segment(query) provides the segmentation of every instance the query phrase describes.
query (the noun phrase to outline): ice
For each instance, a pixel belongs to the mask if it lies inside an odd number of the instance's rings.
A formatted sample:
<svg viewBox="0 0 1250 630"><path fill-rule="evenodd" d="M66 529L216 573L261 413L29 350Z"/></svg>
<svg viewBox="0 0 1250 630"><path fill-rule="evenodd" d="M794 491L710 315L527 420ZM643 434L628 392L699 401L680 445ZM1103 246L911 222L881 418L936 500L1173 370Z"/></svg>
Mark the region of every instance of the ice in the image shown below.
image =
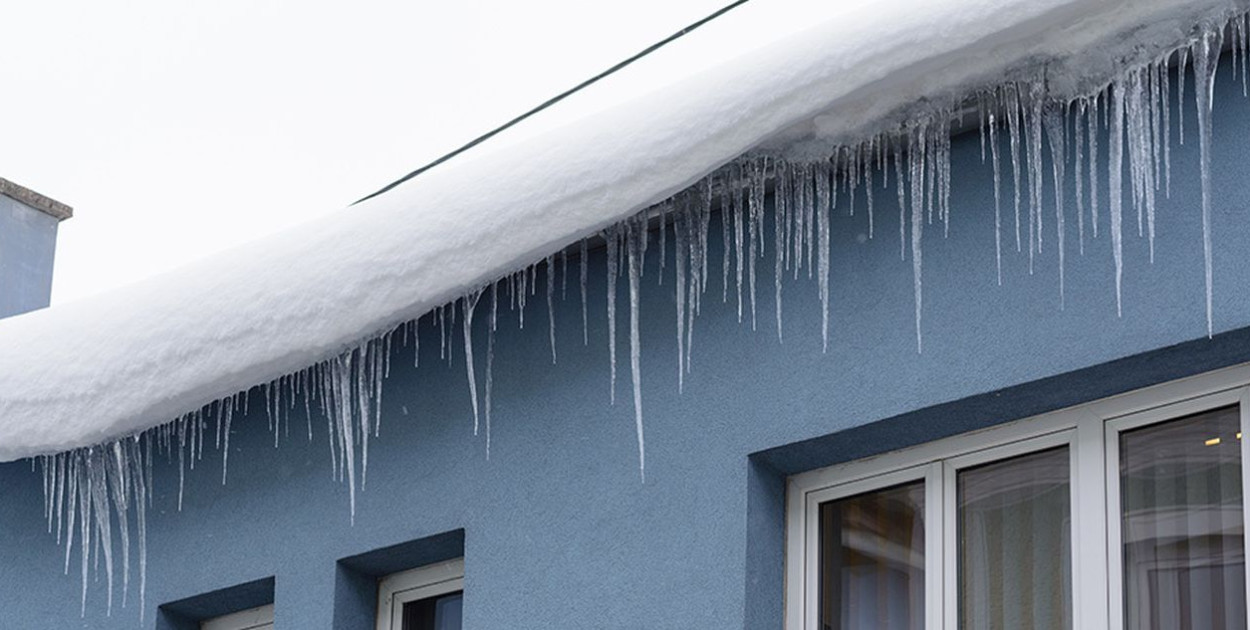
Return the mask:
<svg viewBox="0 0 1250 630"><path fill-rule="evenodd" d="M1051 156L1054 190L1054 201L1056 217L1056 244L1058 256L1058 271L1060 306L1061 311L1065 306L1065 235L1064 197L1066 152L1065 143L1067 113L1064 106L1055 102L1047 103L1044 115L1046 130Z"/></svg>
<svg viewBox="0 0 1250 630"><path fill-rule="evenodd" d="M923 201L925 149L927 142L927 122L922 120L909 133L908 155L910 174L911 200L911 234L910 238L912 259L914 292L915 329L918 354L923 351L922 320L922 237L924 213L924 199Z"/></svg>
<svg viewBox="0 0 1250 630"><path fill-rule="evenodd" d="M615 405L616 359L616 284L619 271L619 253L621 236L619 228L614 226L604 231L603 236L607 245L607 306L608 328L608 342L610 369L610 403Z"/></svg>
<svg viewBox="0 0 1250 630"><path fill-rule="evenodd" d="M1084 139L1086 135L1084 128L1087 119L1086 112L1088 105L1087 99L1082 98L1077 101L1077 106L1073 119L1074 129L1072 140L1074 159L1073 175L1074 179L1074 198L1076 205L1078 225L1078 252L1082 257L1085 252L1085 217L1084 186Z"/></svg>
<svg viewBox="0 0 1250 630"><path fill-rule="evenodd" d="M1022 250L1020 222L1020 152L1020 116L1019 89L1015 84L1009 83L1004 88L1008 128L1010 139L1010 151L1012 167L1013 191L1014 224L1016 248L1018 253ZM1030 252L1033 244L1030 239Z"/></svg>
<svg viewBox="0 0 1250 630"><path fill-rule="evenodd" d="M734 62L783 72L753 74L749 86L731 82L743 69L729 62L714 77L661 91L640 114L627 108L517 149L488 150L478 160L437 170L351 212L111 296L0 322L0 391L27 391L21 400L0 395L0 458L41 457L48 529L66 546L65 569L78 552L85 610L90 567L101 565L108 603L118 574L125 606L130 587L131 555L137 549L141 608L146 581L146 519L154 449L178 459L178 509L182 510L186 476L203 457L205 441L221 450L223 483L229 466L231 425L246 415L249 389L259 384L276 445L300 396L313 440L313 406L326 417L332 476L349 484L351 519L367 478L370 437L380 433L382 381L388 371L391 333L398 327L419 356L417 322L439 337L440 358L453 361L458 309L475 434L482 404L487 458L491 451L494 346L501 281L523 327L527 298L538 292L536 260L544 264L551 361L556 361L555 258L560 254L561 296L566 295L568 249L577 243L584 344L588 344L588 239L600 233L606 244L610 402L615 401L617 280L624 270L628 277L630 370L640 475L646 477L639 303L650 219L659 218L660 274L675 277L678 392L691 383L693 332L715 264L708 256L710 223L721 222L723 299L727 303L733 274L740 322L748 305L756 328L758 265L772 263L777 339L783 339L783 285L787 275L814 277L821 308L822 351L829 347L833 240L831 215L840 190L850 201L864 185L868 238L875 232L873 191L878 170L885 188L892 152L898 198L900 259L910 251L917 353L924 350L923 231L935 215L947 235L952 227L951 127L961 94L975 94L993 170L996 279L1003 283L1001 133L1005 128L1012 170L1016 249L1023 253L1019 195L1027 187L1030 271L1044 241L1043 142L1054 157L1072 154L1074 169L1058 158L1051 162L1061 307L1066 283L1065 184L1073 179L1080 251L1084 253L1086 191L1092 235L1099 234L1099 132L1109 131L1107 174L1117 314L1122 314L1124 173L1128 169L1131 199L1154 258L1156 190L1170 195L1170 58L1178 50L1178 94L1192 53L1201 151L1203 245L1207 333L1212 335L1211 94L1224 21L1205 25L1194 42L1168 42L1127 62L1099 47L1091 56L1115 67L1109 74L1070 77L1079 51L1031 48L1013 58L1027 65L976 54L977 75L1004 81L990 85L934 76L932 94L884 91L873 109L888 113L901 103L914 105L903 118L843 121L858 92L882 82L853 72L856 36L830 21L772 49L777 57L742 57ZM906 70L940 54L965 54L1005 28L1032 28L1052 17L1048 2L1013 4L1020 13L949 17L940 8L912 5L896 20L905 35L925 35L938 13L963 25L899 62L878 54L881 69ZM474 313L486 286L490 294L483 396L479 402L474 346ZM770 143L796 129L815 129L804 141L822 143L816 154ZM1075 9L1107 19L1068 24L1071 28L1106 28L1119 17L1082 5ZM190 308L186 295L221 294L221 309ZM1244 15L1232 32L1243 75L1246 71ZM336 318L324 318L325 304L361 305ZM669 219L675 240L673 265L667 263ZM770 240L766 228L768 190L774 202ZM700 130L675 140L660 129ZM916 37L902 37L901 51L917 49ZM427 221L413 222L414 209L428 210ZM70 419L92 418L89 432ZM130 388L132 382L160 383L162 387ZM146 315L133 324L133 303Z"/></svg>
<svg viewBox="0 0 1250 630"><path fill-rule="evenodd" d="M691 243L692 217L689 207L682 207L674 213L675 253L674 257L677 353L677 380L679 393L684 392L685 358L685 336L686 312L689 299L687 292L687 270L690 266L691 256Z"/></svg>
<svg viewBox="0 0 1250 630"><path fill-rule="evenodd" d="M554 255L547 257L545 266L546 276L546 304L548 313L549 331L549 341L551 353L551 359L553 365L557 363L556 341L556 315L554 303L555 283L555 276L556 272L554 262Z"/></svg>
<svg viewBox="0 0 1250 630"><path fill-rule="evenodd" d="M748 163L748 223L749 227L748 250L748 280L752 331L757 329L757 297L756 286L757 276L756 269L757 261L763 252L763 233L762 224L764 212L766 178L763 158L752 160Z"/></svg>
<svg viewBox="0 0 1250 630"><path fill-rule="evenodd" d="M773 229L774 235L773 245L774 259L774 296L775 318L777 337L780 343L783 339L783 314L782 291L787 248L785 245L786 241L788 222L788 205L787 201L788 191L789 169L786 162L778 161L774 163L774 225Z"/></svg>
<svg viewBox="0 0 1250 630"><path fill-rule="evenodd" d="M588 275L588 244L586 239L582 239L579 244L579 266L581 309L583 328L583 339L584 345L588 345L587 285Z"/></svg>
<svg viewBox="0 0 1250 630"><path fill-rule="evenodd" d="M744 224L747 218L747 210L744 206L743 199L744 178L742 174L744 170L739 163L734 170L734 178L729 193L733 227L733 238L734 254L736 265L736 297L738 322L742 323L744 314L743 292L744 270L746 259L744 252Z"/></svg>
<svg viewBox="0 0 1250 630"><path fill-rule="evenodd" d="M493 369L495 336L497 325L498 299L498 281L490 284L490 312L488 325L487 350L485 372L484 409L486 440L486 458L489 459L491 448L492 407L493 389Z"/></svg>
<svg viewBox="0 0 1250 630"><path fill-rule="evenodd" d="M473 316L478 302L481 296L481 291L474 291L460 300L464 315L462 319L463 323L463 334L466 372L470 395L473 414L473 431L476 436L479 431L479 406L478 393L475 374L474 355L472 341Z"/></svg>
<svg viewBox="0 0 1250 630"><path fill-rule="evenodd" d="M829 283L830 261L830 214L833 203L833 195L830 188L831 173L824 163L817 167L815 175L817 236L818 268L818 282L821 312L822 352L827 352L829 343L829 310L830 292Z"/></svg>
<svg viewBox="0 0 1250 630"><path fill-rule="evenodd" d="M1034 257L1042 252L1043 234L1043 172L1042 151L1043 141L1042 134L1043 100L1044 84L1040 77L1029 81L1024 85L1025 95L1023 102L1024 119L1027 129L1026 142L1028 161L1029 211L1029 273L1034 274Z"/></svg>
<svg viewBox="0 0 1250 630"><path fill-rule="evenodd" d="M1099 147L1098 138L1099 131L1098 124L1098 116L1100 109L1105 110L1107 93L1105 90L1093 97L1087 112L1088 119L1085 127L1088 134L1089 154L1088 166L1089 172L1089 179L1091 228L1094 239L1098 237L1099 223L1098 162Z"/></svg>
<svg viewBox="0 0 1250 630"><path fill-rule="evenodd" d="M640 473L642 480L645 481L645 446L641 386L639 311L642 259L645 252L647 240L647 227L644 213L627 223L625 238L628 261L628 270L630 326L629 334L631 375Z"/></svg>
<svg viewBox="0 0 1250 630"><path fill-rule="evenodd" d="M1223 25L1206 24L1192 47L1197 121L1199 132L1202 225L1207 337L1213 336L1213 289L1211 212L1210 147L1212 140L1211 121L1215 76L1222 43Z"/></svg>
<svg viewBox="0 0 1250 630"><path fill-rule="evenodd" d="M1108 178L1110 222L1111 237L1114 263L1116 308L1117 316L1122 316L1122 287L1123 265L1122 240L1122 167L1125 107L1125 81L1121 79L1114 84L1111 91L1109 148L1108 169L1109 174Z"/></svg>

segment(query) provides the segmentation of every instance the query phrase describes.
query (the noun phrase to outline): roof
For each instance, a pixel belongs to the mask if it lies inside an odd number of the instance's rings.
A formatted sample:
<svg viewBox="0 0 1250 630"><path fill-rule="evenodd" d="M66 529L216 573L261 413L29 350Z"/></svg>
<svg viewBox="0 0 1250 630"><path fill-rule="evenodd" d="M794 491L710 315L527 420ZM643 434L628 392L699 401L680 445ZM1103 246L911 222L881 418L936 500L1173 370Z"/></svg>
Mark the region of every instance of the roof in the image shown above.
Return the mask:
<svg viewBox="0 0 1250 630"><path fill-rule="evenodd" d="M60 220L71 218L74 210L69 206L6 179L0 177L0 195L4 195Z"/></svg>
<svg viewBox="0 0 1250 630"><path fill-rule="evenodd" d="M356 207L109 293L0 321L0 462L94 445L152 428L212 402L328 359L599 231L696 183L719 166L753 149L799 154L839 142L861 140L897 124L931 102L955 99L1016 73L1046 71L1055 91L1067 83L1074 94L1112 76L1118 59L1183 44L1193 25L1241 5L1227 1L1137 0L862 0L818 3L782 0L748 4L512 131Z"/></svg>

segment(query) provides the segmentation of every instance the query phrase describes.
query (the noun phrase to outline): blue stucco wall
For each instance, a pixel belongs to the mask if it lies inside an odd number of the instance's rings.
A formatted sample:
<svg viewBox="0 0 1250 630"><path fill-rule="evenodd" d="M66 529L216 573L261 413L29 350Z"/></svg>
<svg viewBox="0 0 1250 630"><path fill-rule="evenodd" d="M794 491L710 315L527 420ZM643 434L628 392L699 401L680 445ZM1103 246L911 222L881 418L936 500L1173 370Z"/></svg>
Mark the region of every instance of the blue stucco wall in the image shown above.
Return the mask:
<svg viewBox="0 0 1250 630"><path fill-rule="evenodd" d="M50 303L53 263L59 219L29 207L5 195L0 195L0 317L6 317L45 307Z"/></svg>
<svg viewBox="0 0 1250 630"><path fill-rule="evenodd" d="M673 283L645 280L642 336L648 472L645 485L639 481L626 363L622 362L617 405L609 406L602 251L592 260L590 346L583 347L576 290L557 307L559 364L550 365L543 300L531 300L525 330L503 315L496 357L493 445L487 461L483 437L474 437L461 348L449 365L439 363L437 339L427 325L420 371L411 369L411 349L399 348L385 391L381 440L372 443L367 491L359 495L356 523L349 524L346 487L332 479L322 421L311 444L302 439L302 425L275 451L261 403L233 427L229 482L222 486L218 459L207 460L189 475L184 509L176 512L177 466L156 462L157 493L150 519L146 627L181 628L200 595L242 584L271 584L279 628L368 628L373 577L392 568L384 560L420 562L463 553L466 560L465 624L469 628L780 628L784 474L933 439L1213 368L1250 360L1250 283L1243 261L1250 258L1249 105L1226 71L1218 88L1214 147L1216 339L1206 339L1195 133L1190 106L1188 145L1173 148L1173 200L1161 202L1155 263L1148 264L1146 240L1127 235L1123 319L1115 316L1110 245L1106 232L1077 256L1075 220L1069 219L1067 309L1059 309L1053 232L1032 277L1023 254L1006 257L1004 286L995 286L990 168L981 164L976 134L959 138L954 147L954 216L949 239L931 229L925 248L925 353L915 353L910 262L899 262L893 191L877 194L878 238L863 243L864 215L835 217L830 351L821 353L815 284L806 278L785 283L786 337L779 345L772 324L771 275L763 274L759 332L737 322L735 307L719 304L719 253L712 254L713 282L695 334L694 372L677 394ZM19 628L139 628L134 604L106 619L101 587L91 589L85 618L79 618L77 570L61 575L63 552L43 528L40 479L27 462L0 465L0 626ZM182 601L177 615L159 615L157 605ZM397 544L394 554L370 554Z"/></svg>

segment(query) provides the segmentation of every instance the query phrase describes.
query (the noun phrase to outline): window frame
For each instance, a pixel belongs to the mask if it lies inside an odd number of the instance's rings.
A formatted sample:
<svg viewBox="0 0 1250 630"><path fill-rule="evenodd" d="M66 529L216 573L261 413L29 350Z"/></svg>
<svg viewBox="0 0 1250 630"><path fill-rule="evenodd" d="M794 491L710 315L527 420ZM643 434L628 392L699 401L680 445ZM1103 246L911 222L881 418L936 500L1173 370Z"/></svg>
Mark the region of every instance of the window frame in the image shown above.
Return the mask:
<svg viewBox="0 0 1250 630"><path fill-rule="evenodd" d="M274 604L269 604L204 620L199 624L200 630L257 630L272 629L274 625Z"/></svg>
<svg viewBox="0 0 1250 630"><path fill-rule="evenodd" d="M819 504L924 478L925 482L925 627L934 630L958 629L958 569L955 480L960 469L1067 445L1070 460L1072 604L1073 628L1100 627L1123 629L1123 556L1120 537L1119 433L1231 405L1239 405L1241 432L1250 434L1250 363L1165 383L1108 398L884 454L793 475L787 479L785 575L785 630L811 630L819 627ZM1250 537L1250 438L1241 440L1245 545ZM1247 561L1247 599L1250 603L1250 565Z"/></svg>
<svg viewBox="0 0 1250 630"><path fill-rule="evenodd" d="M378 600L376 616L376 630L402 630L403 605L408 602L435 597L458 591L464 591L464 558L457 558L452 560L423 566L382 577L378 583Z"/></svg>

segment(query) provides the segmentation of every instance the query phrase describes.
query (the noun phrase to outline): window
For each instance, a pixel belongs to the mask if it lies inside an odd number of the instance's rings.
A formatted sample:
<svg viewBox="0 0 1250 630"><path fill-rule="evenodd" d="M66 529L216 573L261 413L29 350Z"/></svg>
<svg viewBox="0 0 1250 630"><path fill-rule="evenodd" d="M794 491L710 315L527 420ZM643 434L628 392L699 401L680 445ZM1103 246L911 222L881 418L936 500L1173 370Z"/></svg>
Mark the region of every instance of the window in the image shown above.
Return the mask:
<svg viewBox="0 0 1250 630"><path fill-rule="evenodd" d="M1108 628L1115 630L1244 630L1247 626L1246 510L1243 489L1249 482L1250 443L1241 437L1250 425L1250 366L1241 366L941 441L790 477L787 492L786 630L964 630Z"/></svg>
<svg viewBox="0 0 1250 630"><path fill-rule="evenodd" d="M201 630L272 630L274 626L274 606L271 604L203 621L200 625Z"/></svg>
<svg viewBox="0 0 1250 630"><path fill-rule="evenodd" d="M464 564L462 558L386 576L379 581L378 594L377 630L461 630Z"/></svg>

